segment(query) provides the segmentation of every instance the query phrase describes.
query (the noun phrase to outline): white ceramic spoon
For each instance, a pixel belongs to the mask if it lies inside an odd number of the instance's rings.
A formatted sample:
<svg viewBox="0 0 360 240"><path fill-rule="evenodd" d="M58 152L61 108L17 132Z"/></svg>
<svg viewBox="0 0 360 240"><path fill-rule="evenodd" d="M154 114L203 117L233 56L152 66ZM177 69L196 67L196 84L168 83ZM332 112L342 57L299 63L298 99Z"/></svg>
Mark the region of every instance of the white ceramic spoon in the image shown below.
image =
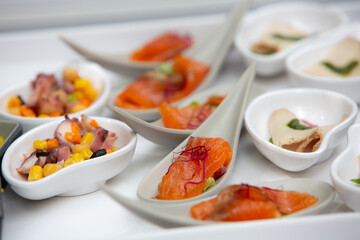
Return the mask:
<svg viewBox="0 0 360 240"><path fill-rule="evenodd" d="M135 214L150 219L152 222L157 221L164 224L172 223L178 225L199 225L220 223L225 224L228 222L202 221L196 220L191 217L190 208L200 202L213 198L214 196L204 199L200 199L180 204L154 204L143 201L137 201L126 197L116 192L106 185L100 187L115 200ZM285 218L314 214L324 211L328 205L332 202L335 196L335 192L330 184L316 179L297 178L292 179L287 179L269 182L257 185L258 186L291 191L305 192L311 194L319 199L317 203L310 207L301 211L286 216Z"/></svg>
<svg viewBox="0 0 360 240"><path fill-rule="evenodd" d="M213 68L217 69L223 60L224 57L231 44L238 25L244 13L250 4L250 0L242 0L233 9L233 11L229 14L224 23L219 26L217 30L210 33L209 35L201 37L201 41L195 42L195 44L186 51L183 54L189 57L209 64ZM105 54L96 53L79 45L63 35L59 35L60 39L78 53L87 59L96 62L106 68L125 74L128 72L132 73L137 70L146 70L151 69L157 66L160 62L147 62L131 61L129 53ZM216 71L212 74L208 75L215 75Z"/></svg>
<svg viewBox="0 0 360 240"><path fill-rule="evenodd" d="M144 201L146 201L161 204L165 202L170 203L181 203L208 196L213 194L223 186L230 175L233 168L236 156L240 131L242 126L246 102L252 82L254 78L255 70L255 64L253 64L245 71L235 86L214 113L207 118L200 127L193 132L190 136L195 137L208 137L213 138L220 137L229 143L230 147L233 152L232 159L228 165L226 173L216 181L215 185L200 195L189 199L172 201L153 199L158 193L158 185L172 163L173 159L173 152L180 152L186 146L188 139L186 139L162 160L143 178L138 187L137 192L138 197Z"/></svg>
<svg viewBox="0 0 360 240"><path fill-rule="evenodd" d="M141 119L117 107L114 107L114 111L121 120L126 123L136 132L140 135L149 140L158 144L167 146L171 147L175 147L178 145L194 131L189 129L176 129L168 128L164 126L162 118L152 122L148 122ZM230 83L232 84L227 84L213 87L200 92L196 93L179 104L178 103L179 107L188 106L191 102L195 101L201 103L206 102L209 97L213 95L226 95L234 87L234 83ZM254 83L251 87L247 103L251 102L251 100L265 92L264 88L259 85Z"/></svg>

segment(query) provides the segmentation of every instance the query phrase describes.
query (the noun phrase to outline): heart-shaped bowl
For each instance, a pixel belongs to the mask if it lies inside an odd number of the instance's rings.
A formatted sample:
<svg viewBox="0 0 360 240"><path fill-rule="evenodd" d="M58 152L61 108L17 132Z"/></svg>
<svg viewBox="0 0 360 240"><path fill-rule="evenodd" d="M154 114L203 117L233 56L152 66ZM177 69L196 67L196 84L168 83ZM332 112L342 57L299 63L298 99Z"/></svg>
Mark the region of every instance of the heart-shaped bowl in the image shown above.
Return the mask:
<svg viewBox="0 0 360 240"><path fill-rule="evenodd" d="M319 64L321 62L342 42L349 37L356 39L360 42L360 23L354 23L341 27L336 31L329 35L324 36L313 42L294 51L286 60L286 66L289 73L292 85L299 87L313 87L326 89L339 92L348 96L358 103L360 102L360 96L358 93L358 89L360 89L360 76L350 76L342 77L341 75L327 76L315 75L305 71L309 68ZM319 65L317 69L323 71L327 69L323 66ZM360 49L358 48L349 47L360 54ZM348 60L349 61L353 60L351 56ZM345 56L341 56L341 58L345 58Z"/></svg>
<svg viewBox="0 0 360 240"><path fill-rule="evenodd" d="M351 99L341 94L327 90L304 88L294 88L274 91L259 96L250 103L245 113L245 126L252 139L253 143L264 156L276 165L283 169L290 171L301 171L306 169L329 158L342 137L345 137L348 129L354 122L356 118L358 110L357 104ZM271 114L277 109L285 108L294 113L298 119L303 119L316 125L322 126L339 123L329 131L325 135L318 149L313 152L296 152L285 149L275 145L270 142L270 134L268 121ZM345 114L348 118L340 122Z"/></svg>
<svg viewBox="0 0 360 240"><path fill-rule="evenodd" d="M308 43L315 37L335 29L347 22L347 16L340 10L320 4L312 3L296 2L286 3L282 3L272 4L259 8L250 12L245 18L241 28L238 32L235 38L235 46L244 58L246 64L250 64L255 61L257 64L257 74L265 76L275 75L285 70L285 59L295 49ZM254 53L251 49L253 44L258 41L261 37L273 23L284 23L289 24L304 33L307 37L295 42L287 47L276 53L266 55Z"/></svg>
<svg viewBox="0 0 360 240"><path fill-rule="evenodd" d="M360 178L360 164L359 160L360 152L360 124L355 125L351 126L348 132L348 144L346 148L333 162L331 166L331 171L330 173L332 182L336 191L339 195L342 200L352 209L356 211L360 211L360 189L359 185L351 181L352 179L356 179Z"/></svg>
<svg viewBox="0 0 360 240"><path fill-rule="evenodd" d="M21 165L24 160L24 155L33 151L33 142L36 140L41 140L49 138L53 138L54 131L62 120L56 120L46 124L37 127L27 132L10 145L4 156L2 164L2 174L13 190L22 197L33 200L37 200L49 198L55 196L74 196L92 192L98 189L98 183L102 183L120 173L129 164L134 152L136 144L136 134L125 124L118 120L100 117L92 117L100 126L116 134L117 138L113 145L121 149L109 154L70 165L48 176L36 181L28 182L25 176L16 171Z"/></svg>
<svg viewBox="0 0 360 240"><path fill-rule="evenodd" d="M92 85L98 92L98 96L92 104L83 110L72 114L67 114L71 117L78 116L82 114L92 116L100 115L103 110L109 96L111 87L110 88L110 83L106 78L104 70L97 64L84 61L73 61L57 67L53 70L48 71L44 71L55 75L58 79L62 79L62 69L65 67L71 67L77 69L79 77L88 79ZM30 80L35 78L35 76L29 76L29 78L23 83L3 91L0 95L0 116L1 118L21 123L24 132L25 132L37 126L56 120L64 119L62 116L58 117L38 118L26 117L14 115L8 112L7 106L10 98L19 94L26 102L32 92Z"/></svg>

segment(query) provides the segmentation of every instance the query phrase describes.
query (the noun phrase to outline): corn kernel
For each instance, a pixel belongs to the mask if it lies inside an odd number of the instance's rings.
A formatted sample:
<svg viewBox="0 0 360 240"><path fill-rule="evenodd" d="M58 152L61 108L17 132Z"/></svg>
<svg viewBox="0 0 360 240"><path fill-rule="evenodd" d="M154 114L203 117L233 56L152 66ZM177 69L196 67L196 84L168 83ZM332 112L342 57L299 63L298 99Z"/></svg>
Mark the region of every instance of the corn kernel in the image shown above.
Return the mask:
<svg viewBox="0 0 360 240"><path fill-rule="evenodd" d="M66 81L72 81L70 82L76 81L74 80L78 78L78 73L76 69L71 67L65 67L63 70L63 79Z"/></svg>
<svg viewBox="0 0 360 240"><path fill-rule="evenodd" d="M38 117L41 118L46 118L51 117L47 114L39 114Z"/></svg>
<svg viewBox="0 0 360 240"><path fill-rule="evenodd" d="M75 153L79 153L82 149L87 148L89 148L89 144L85 143L82 143L74 145L73 149L72 147L72 152Z"/></svg>
<svg viewBox="0 0 360 240"><path fill-rule="evenodd" d="M71 113L75 113L83 110L87 108L85 105L81 104L78 104L74 106L71 108Z"/></svg>
<svg viewBox="0 0 360 240"><path fill-rule="evenodd" d="M50 175L63 168L62 167L60 164L53 164L50 163L46 164L43 168L43 173L45 177L49 176Z"/></svg>
<svg viewBox="0 0 360 240"><path fill-rule="evenodd" d="M121 148L113 147L112 148L112 152L114 152L120 149Z"/></svg>
<svg viewBox="0 0 360 240"><path fill-rule="evenodd" d="M85 95L89 100L94 101L96 99L98 92L97 94L97 90L92 87L88 87L90 88L86 88L85 91Z"/></svg>
<svg viewBox="0 0 360 240"><path fill-rule="evenodd" d="M7 105L8 109L16 107L20 107L22 104L22 103L19 97L15 96L14 96L10 98Z"/></svg>
<svg viewBox="0 0 360 240"><path fill-rule="evenodd" d="M77 100L85 98L85 93L84 92L79 90L75 90L72 94Z"/></svg>
<svg viewBox="0 0 360 240"><path fill-rule="evenodd" d="M76 90L83 90L87 89L91 85L89 80L87 79L76 79L74 85Z"/></svg>
<svg viewBox="0 0 360 240"><path fill-rule="evenodd" d="M35 140L33 144L34 149L38 150L42 150L47 149L47 142L45 141L39 140Z"/></svg>
<svg viewBox="0 0 360 240"><path fill-rule="evenodd" d="M81 140L81 144L85 143L90 145L94 137L93 134L88 132L89 133L87 133L83 136Z"/></svg>
<svg viewBox="0 0 360 240"><path fill-rule="evenodd" d="M84 156L82 154L78 153L75 153L70 156L75 162L80 162L84 161Z"/></svg>
<svg viewBox="0 0 360 240"><path fill-rule="evenodd" d="M64 162L63 167L64 168L77 162L73 159L72 158L68 158L70 159L66 159Z"/></svg>
<svg viewBox="0 0 360 240"><path fill-rule="evenodd" d="M83 155L85 160L91 159L89 158L92 156L93 152L88 148L84 148L80 150L80 154L81 154Z"/></svg>
<svg viewBox="0 0 360 240"><path fill-rule="evenodd" d="M20 107L12 107L14 108L10 108L9 107L8 112L13 115L21 116L21 112Z"/></svg>
<svg viewBox="0 0 360 240"><path fill-rule="evenodd" d="M43 178L44 177L43 172L43 170L41 166L36 165L32 167L29 172L28 181L35 181Z"/></svg>

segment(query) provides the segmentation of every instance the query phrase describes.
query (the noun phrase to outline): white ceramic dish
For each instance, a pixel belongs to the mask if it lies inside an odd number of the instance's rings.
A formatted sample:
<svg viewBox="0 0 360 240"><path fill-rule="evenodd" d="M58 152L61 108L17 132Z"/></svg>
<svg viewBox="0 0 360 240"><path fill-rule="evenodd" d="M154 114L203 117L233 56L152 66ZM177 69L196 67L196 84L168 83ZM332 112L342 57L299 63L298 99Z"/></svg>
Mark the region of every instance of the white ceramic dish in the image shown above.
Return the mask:
<svg viewBox="0 0 360 240"><path fill-rule="evenodd" d="M265 76L275 75L285 70L285 59L293 50L309 42L315 37L338 27L347 22L347 17L343 12L337 9L314 3L295 2L291 3L282 3L273 4L251 11L245 18L241 28L235 38L235 45L244 58L245 62L249 64L254 61L257 63L257 74ZM266 30L269 25L274 22L285 22L294 25L303 30L309 37L298 41L288 47L277 53L269 55L264 55L253 53L251 49L252 44L257 41Z"/></svg>
<svg viewBox="0 0 360 240"><path fill-rule="evenodd" d="M73 196L88 193L98 189L97 183L104 182L118 174L129 164L135 149L136 141L136 135L126 124L114 119L99 117L91 117L99 123L99 125L110 131L115 132L119 138L112 144L120 149L110 154L71 165L58 171L51 175L37 181L27 182L26 178L20 174L16 170L22 163L24 159L23 154L29 152L32 148L33 141L37 139L41 140L53 137L53 133L58 125L62 120L56 120L33 129L20 137L9 147L4 156L2 164L2 173L4 177L14 191L21 196L28 199L37 200L48 198L55 196Z"/></svg>
<svg viewBox="0 0 360 240"><path fill-rule="evenodd" d="M156 204L179 204L212 195L222 188L229 177L235 164L236 155L237 151L239 136L242 126L245 108L249 92L255 73L255 64L253 64L244 72L232 90L224 100L218 107L215 112L208 117L200 127L196 129L193 133L166 156L155 166L150 171L140 182L137 191L137 195L141 200ZM185 147L190 137L199 137L215 138L219 137L228 142L233 153L230 162L226 167L226 171L220 178L216 180L215 184L206 191L199 195L191 198L176 200L161 200L154 198L158 193L158 187L172 162L174 157L174 152L181 152Z"/></svg>
<svg viewBox="0 0 360 240"><path fill-rule="evenodd" d="M352 182L351 179L356 179L360 178L360 163L359 159L360 153L360 124L355 125L351 126L348 132L348 143L347 147L333 162L331 166L331 171L330 173L333 184L336 191L339 195L342 200L352 209L359 212L360 210L360 188L358 184Z"/></svg>
<svg viewBox="0 0 360 240"><path fill-rule="evenodd" d="M299 87L309 87L322 88L334 91L336 91L348 96L358 103L360 102L360 95L358 90L360 89L360 76L348 77L328 77L316 76L305 72L306 69L322 61L336 45L347 37L353 37L360 41L360 23L354 23L342 27L331 34L324 36L313 42L294 51L286 60L286 66L289 73L292 85Z"/></svg>
<svg viewBox="0 0 360 240"><path fill-rule="evenodd" d="M275 91L264 94L253 101L248 107L245 114L245 126L252 139L254 144L263 155L272 162L281 168L290 171L301 171L306 169L329 158L342 137L345 137L348 129L354 122L357 116L358 108L355 102L349 98L341 94L330 91L318 89L295 88ZM269 142L270 136L268 128L268 120L271 114L276 110L281 108L286 108L292 112L300 119L304 119L319 126L334 124L340 122L345 113L348 115L347 119L340 123L326 134L319 148L315 152L307 153L294 152L279 147Z"/></svg>
<svg viewBox="0 0 360 240"><path fill-rule="evenodd" d="M40 71L43 72L54 73L58 79L62 79L61 74L63 67L70 66L75 68L78 70L80 77L88 78L91 82L94 88L98 90L98 98L88 108L73 114L69 114L70 117L79 116L82 114L89 115L100 115L106 103L110 93L110 82L106 78L105 72L103 70L100 66L94 63L79 61L70 62L58 67L52 71ZM18 122L22 125L24 133L25 132L37 126L56 120L63 119L63 117L41 118L30 118L13 115L7 112L7 104L10 98L19 94L26 102L32 91L30 81L37 76L29 76L28 79L24 79L24 83L15 86L4 91L0 95L0 117L10 120Z"/></svg>
<svg viewBox="0 0 360 240"><path fill-rule="evenodd" d="M159 119L153 122L147 122L128 113L119 108L115 107L110 103L111 108L114 108L114 112L116 113L119 118L126 123L137 133L147 139L153 142L175 148L178 145L194 131L190 129L179 129L165 128L162 118ZM224 84L226 85L215 86L200 92L194 94L185 100L178 103L177 106L182 107L190 105L191 103L195 101L201 104L206 102L210 96L216 95L225 96L232 88L235 84ZM260 85L254 83L251 87L248 99L248 103L256 97L264 93L266 91Z"/></svg>
<svg viewBox="0 0 360 240"><path fill-rule="evenodd" d="M100 187L115 200L128 209L136 214L146 218L154 218L158 220L179 225L191 225L218 224L227 224L230 222L200 221L192 218L190 211L191 207L203 201L208 200L216 196L209 197L205 199L199 199L181 204L174 205L170 204L153 204L142 201L135 201L121 195L107 186ZM285 179L256 185L258 186L291 191L306 192L318 198L319 199L317 203L310 207L301 211L286 216L286 218L306 215L315 214L323 211L333 200L335 196L335 192L332 186L325 182L314 179L297 179Z"/></svg>

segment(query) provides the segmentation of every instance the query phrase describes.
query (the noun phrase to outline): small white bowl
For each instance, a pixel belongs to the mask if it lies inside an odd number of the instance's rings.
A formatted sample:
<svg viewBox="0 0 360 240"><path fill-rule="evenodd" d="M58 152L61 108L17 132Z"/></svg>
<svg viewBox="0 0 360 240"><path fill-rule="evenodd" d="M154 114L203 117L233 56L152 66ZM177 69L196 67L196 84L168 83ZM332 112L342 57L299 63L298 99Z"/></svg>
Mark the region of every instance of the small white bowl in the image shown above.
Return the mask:
<svg viewBox="0 0 360 240"><path fill-rule="evenodd" d="M347 22L347 17L343 12L337 9L319 4L298 2L290 3L282 3L273 4L259 8L250 12L245 18L241 28L235 38L235 46L244 58L247 65L248 65L255 61L257 64L257 74L265 76L275 75L285 70L285 59L293 50L309 42L318 35L334 29L339 26ZM269 55L263 55L252 52L251 47L265 32L269 25L274 22L284 22L293 24L301 29L308 35L314 34L314 36L310 36L296 42L290 46L277 53Z"/></svg>
<svg viewBox="0 0 360 240"><path fill-rule="evenodd" d="M306 169L329 158L341 138L345 136L348 129L354 122L357 116L358 108L355 102L349 98L339 93L319 89L297 88L274 91L264 94L258 97L250 103L245 113L245 126L258 150L268 159L281 168L290 171L301 171ZM330 130L325 136L319 148L315 152L307 153L294 152L277 146L269 142L270 136L268 125L268 120L271 114L276 110L282 108L286 108L293 113L300 119L304 119L314 124L321 126L333 124L340 122L345 113L349 117Z"/></svg>
<svg viewBox="0 0 360 240"><path fill-rule="evenodd" d="M118 137L113 145L121 149L103 156L77 163L71 165L58 171L51 175L36 181L30 182L22 175L18 173L16 169L21 165L24 160L23 154L29 152L32 148L33 140L41 140L53 137L55 129L62 120L57 120L37 127L29 131L16 140L7 150L4 156L2 164L2 174L13 190L22 197L33 200L38 200L48 198L55 196L72 196L84 194L95 191L99 188L97 183L102 183L120 173L129 163L133 155L136 144L136 135L127 125L120 121L108 118L98 117L91 117L99 123L99 125L110 131L115 132Z"/></svg>
<svg viewBox="0 0 360 240"><path fill-rule="evenodd" d="M360 39L360 23L355 23L340 28L330 34L322 36L322 37L306 46L300 48L293 52L286 60L286 66L290 76L291 83L297 87L309 87L322 88L339 92L348 96L358 103L360 102L360 96L359 92L360 86L360 76L354 77L328 77L316 76L305 72L305 70L311 66L316 64L326 57L336 44L340 42L347 37L353 36L355 38Z"/></svg>
<svg viewBox="0 0 360 240"><path fill-rule="evenodd" d="M88 108L73 114L67 114L71 117L80 116L81 114L99 116L103 110L110 93L110 82L106 78L105 73L101 67L97 64L84 61L76 61L74 62L66 63L52 71L48 72L55 74L58 79L62 79L62 69L67 66L73 67L78 70L80 77L87 78L90 80L94 88L98 90L98 97ZM41 118L32 118L13 115L7 112L7 104L10 98L19 94L26 102L32 91L30 81L36 77L34 76L29 76L26 83L20 84L4 91L0 95L0 117L9 120L19 122L22 126L24 132L25 132L37 126L56 120L63 119L63 116L59 117Z"/></svg>
<svg viewBox="0 0 360 240"><path fill-rule="evenodd" d="M348 144L346 149L334 160L332 164L330 173L333 184L336 191L339 195L342 200L352 209L356 211L360 211L360 187L356 184L350 180L360 178L360 167L358 159L360 155L360 124L355 125L351 126L348 132Z"/></svg>

